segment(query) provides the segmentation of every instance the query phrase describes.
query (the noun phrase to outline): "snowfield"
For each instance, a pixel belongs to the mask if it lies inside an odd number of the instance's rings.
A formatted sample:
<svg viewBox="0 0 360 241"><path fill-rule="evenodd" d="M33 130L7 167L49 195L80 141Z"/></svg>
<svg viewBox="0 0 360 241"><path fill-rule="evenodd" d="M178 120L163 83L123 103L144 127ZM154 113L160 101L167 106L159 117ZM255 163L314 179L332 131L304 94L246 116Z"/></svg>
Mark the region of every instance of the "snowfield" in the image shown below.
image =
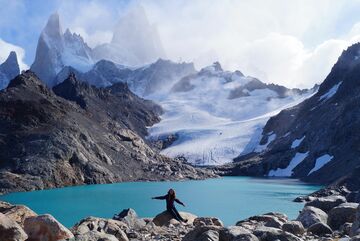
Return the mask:
<svg viewBox="0 0 360 241"><path fill-rule="evenodd" d="M268 134L268 142L264 145L259 145L262 135L262 129L270 117L279 113L282 109L290 107L309 97L310 93L300 95L294 94L280 99L278 93L268 88L249 90L245 88L240 96L235 98L228 98L231 94L255 80L251 77L245 77L239 72L228 72L215 67L207 67L191 77L183 91L175 91L170 89L167 94L154 94L146 97L159 103L165 111L160 122L149 129L149 138L156 139L166 138L169 134L175 134L179 137L172 145L161 151L164 155L172 157L182 156L195 165L218 165L230 162L237 156L254 151L261 152L276 138L275 134Z"/></svg>

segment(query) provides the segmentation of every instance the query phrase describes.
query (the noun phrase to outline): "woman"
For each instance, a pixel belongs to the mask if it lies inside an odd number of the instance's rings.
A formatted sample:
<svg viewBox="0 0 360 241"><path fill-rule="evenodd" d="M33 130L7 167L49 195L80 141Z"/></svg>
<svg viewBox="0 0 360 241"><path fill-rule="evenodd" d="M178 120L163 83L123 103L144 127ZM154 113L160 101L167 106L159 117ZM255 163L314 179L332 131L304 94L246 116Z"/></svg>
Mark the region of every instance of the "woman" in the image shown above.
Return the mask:
<svg viewBox="0 0 360 241"><path fill-rule="evenodd" d="M175 207L174 202L176 202L180 204L185 207L185 204L178 199L177 200L175 192L173 189L169 189L168 193L167 194L163 196L153 197L152 199L164 200L165 198L166 202L166 206L167 210L173 217L174 218L180 222L185 222L185 224L188 220L187 219L183 219Z"/></svg>

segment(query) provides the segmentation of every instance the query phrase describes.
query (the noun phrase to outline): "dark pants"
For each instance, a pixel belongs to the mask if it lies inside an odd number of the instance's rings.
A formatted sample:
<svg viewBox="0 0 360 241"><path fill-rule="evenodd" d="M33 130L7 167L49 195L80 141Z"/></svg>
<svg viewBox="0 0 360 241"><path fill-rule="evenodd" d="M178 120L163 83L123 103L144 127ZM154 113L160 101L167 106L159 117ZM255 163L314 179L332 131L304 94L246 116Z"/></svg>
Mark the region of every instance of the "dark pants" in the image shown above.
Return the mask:
<svg viewBox="0 0 360 241"><path fill-rule="evenodd" d="M175 207L169 208L171 207L167 208L167 210L173 217L174 218L179 221L185 222L184 221L184 220L179 213Z"/></svg>

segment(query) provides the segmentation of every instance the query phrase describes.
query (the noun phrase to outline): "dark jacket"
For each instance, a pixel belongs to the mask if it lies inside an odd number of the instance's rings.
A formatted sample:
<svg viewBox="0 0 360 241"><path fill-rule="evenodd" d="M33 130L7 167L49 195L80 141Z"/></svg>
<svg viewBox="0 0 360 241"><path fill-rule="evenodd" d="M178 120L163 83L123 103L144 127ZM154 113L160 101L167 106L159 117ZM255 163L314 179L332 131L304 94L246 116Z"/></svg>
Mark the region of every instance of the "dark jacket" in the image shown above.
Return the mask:
<svg viewBox="0 0 360 241"><path fill-rule="evenodd" d="M172 199L169 194L165 194L167 195L155 197L152 199L165 200L166 200L166 205L167 209L171 209L175 207L174 202L176 202L184 206L185 206L184 203L183 203L178 199L176 199L178 198Z"/></svg>

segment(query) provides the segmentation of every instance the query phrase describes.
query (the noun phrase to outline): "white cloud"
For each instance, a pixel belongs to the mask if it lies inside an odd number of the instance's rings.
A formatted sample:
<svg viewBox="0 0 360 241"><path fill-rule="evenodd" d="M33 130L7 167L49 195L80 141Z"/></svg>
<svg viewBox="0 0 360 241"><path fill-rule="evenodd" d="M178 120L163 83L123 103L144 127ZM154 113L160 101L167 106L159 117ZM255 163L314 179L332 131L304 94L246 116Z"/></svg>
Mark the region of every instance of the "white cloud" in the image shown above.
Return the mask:
<svg viewBox="0 0 360 241"><path fill-rule="evenodd" d="M0 38L0 63L3 63L8 57L11 51L15 51L17 55L19 64L20 70L24 70L29 69L29 66L28 66L24 63L25 51L24 49L20 47L6 42Z"/></svg>
<svg viewBox="0 0 360 241"><path fill-rule="evenodd" d="M210 1L204 0L177 0L173 1L163 0L139 0L130 3L134 4L141 3L145 9L150 22L156 25L167 56L171 59L177 61L194 61L198 69L215 61L220 61L225 69L233 70L238 69L247 75L251 75L266 81L293 87L311 87L316 83L321 83L328 73L343 49L355 42L360 34L360 23L354 23L352 15L347 16L349 11L356 8L360 1L333 0L276 0L272 1L254 0L237 1L233 0ZM120 15L125 12L128 5L111 2L93 0L91 1L60 1L59 12L65 25L73 31L80 33L91 47L111 41L112 31Z"/></svg>

